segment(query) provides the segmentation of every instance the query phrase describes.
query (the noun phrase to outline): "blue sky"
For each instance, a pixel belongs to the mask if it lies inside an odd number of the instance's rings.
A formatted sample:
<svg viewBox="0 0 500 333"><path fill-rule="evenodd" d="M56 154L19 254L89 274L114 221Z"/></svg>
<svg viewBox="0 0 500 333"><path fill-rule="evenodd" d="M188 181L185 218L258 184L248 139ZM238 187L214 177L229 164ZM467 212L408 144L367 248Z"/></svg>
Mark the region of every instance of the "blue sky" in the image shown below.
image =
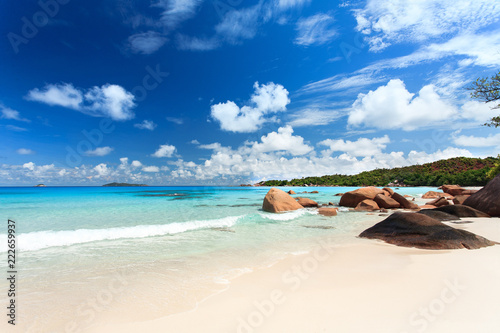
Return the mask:
<svg viewBox="0 0 500 333"><path fill-rule="evenodd" d="M0 5L2 16L0 24L0 185L98 185L113 181L168 185L253 183L265 179L282 179L325 174L352 174L367 170L424 163L456 156L485 157L499 154L500 130L480 125L499 113L489 105L471 100L466 87L478 77L495 75L500 65L500 3L489 0L431 0L411 1L389 0L348 1L290 0L169 0L147 1L111 0L97 1L45 0L39 1L3 1Z"/></svg>

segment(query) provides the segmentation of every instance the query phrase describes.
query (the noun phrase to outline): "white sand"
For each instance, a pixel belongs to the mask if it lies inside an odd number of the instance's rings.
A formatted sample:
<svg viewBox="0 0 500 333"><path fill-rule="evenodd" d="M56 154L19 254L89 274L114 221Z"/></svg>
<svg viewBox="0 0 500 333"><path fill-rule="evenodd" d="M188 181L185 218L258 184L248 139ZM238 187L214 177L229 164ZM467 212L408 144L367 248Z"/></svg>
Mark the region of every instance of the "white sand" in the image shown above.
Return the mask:
<svg viewBox="0 0 500 333"><path fill-rule="evenodd" d="M378 241L353 238L352 245L339 247L334 244L318 245L317 251L304 255L290 257L269 268L246 274L232 281L228 289L205 300L194 310L150 321L94 327L87 332L273 332L299 332L303 333L322 332L440 332L500 332L500 245L476 250L431 251L397 247ZM500 219L467 219L475 223L451 226L470 231L494 241L500 242Z"/></svg>

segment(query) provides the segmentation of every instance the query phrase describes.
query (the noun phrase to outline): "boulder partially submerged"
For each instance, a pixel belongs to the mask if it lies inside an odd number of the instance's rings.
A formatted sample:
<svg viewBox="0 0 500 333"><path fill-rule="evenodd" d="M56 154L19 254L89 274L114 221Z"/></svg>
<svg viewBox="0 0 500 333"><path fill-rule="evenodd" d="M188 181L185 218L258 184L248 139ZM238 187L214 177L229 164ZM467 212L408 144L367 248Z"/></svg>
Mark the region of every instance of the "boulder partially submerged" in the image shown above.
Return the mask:
<svg viewBox="0 0 500 333"><path fill-rule="evenodd" d="M269 212L276 213L287 211L291 211L303 208L295 199L285 192L281 190L275 188L271 188L266 195L263 202L262 210Z"/></svg>
<svg viewBox="0 0 500 333"><path fill-rule="evenodd" d="M380 208L376 202L372 200L368 199L365 199L356 206L355 209L357 211L372 211L380 209Z"/></svg>
<svg viewBox="0 0 500 333"><path fill-rule="evenodd" d="M465 205L474 208L487 214L496 217L500 217L500 173L492 180L488 182L486 186L466 199L463 203Z"/></svg>
<svg viewBox="0 0 500 333"><path fill-rule="evenodd" d="M336 216L338 211L338 209L336 208L324 208L322 207L318 209L318 213L321 215L326 216Z"/></svg>
<svg viewBox="0 0 500 333"><path fill-rule="evenodd" d="M297 201L302 207L317 207L319 206L317 202L313 200L307 198L299 197L298 196Z"/></svg>
<svg viewBox="0 0 500 333"><path fill-rule="evenodd" d="M401 206L400 205L397 201L386 195L379 194L378 193L374 199L374 200L380 208L390 209L394 208L398 208Z"/></svg>
<svg viewBox="0 0 500 333"><path fill-rule="evenodd" d="M379 239L391 244L399 246L438 250L441 249L475 249L495 245L497 243L464 230L456 229L446 225L437 220L422 214L412 213L396 212L381 222L362 232L359 237L371 239Z"/></svg>
<svg viewBox="0 0 500 333"><path fill-rule="evenodd" d="M340 206L351 207L355 207L356 210L372 210L381 208L390 209L396 208L415 209L420 209L417 205L407 200L406 198L389 188L381 189L371 186L344 193L341 198L339 204ZM368 202L362 203L367 200Z"/></svg>

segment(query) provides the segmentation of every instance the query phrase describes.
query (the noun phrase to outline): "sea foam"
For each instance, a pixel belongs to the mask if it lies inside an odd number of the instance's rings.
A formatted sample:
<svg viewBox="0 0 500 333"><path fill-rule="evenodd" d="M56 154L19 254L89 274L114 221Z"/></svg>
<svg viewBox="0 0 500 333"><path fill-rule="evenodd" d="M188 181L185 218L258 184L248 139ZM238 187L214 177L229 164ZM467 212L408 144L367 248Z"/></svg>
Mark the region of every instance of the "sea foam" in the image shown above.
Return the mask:
<svg viewBox="0 0 500 333"><path fill-rule="evenodd" d="M306 209L300 209L298 210L280 213L279 214L273 213L260 213L260 216L264 218L273 220L278 221L287 221L295 219L302 216L306 214L316 215L317 211L308 210Z"/></svg>
<svg viewBox="0 0 500 333"><path fill-rule="evenodd" d="M20 234L17 235L17 249L25 251L34 251L46 248L53 247L67 246L97 241L122 239L131 238L141 238L181 233L193 230L220 227L229 227L234 226L239 219L244 216L231 216L219 219L179 222L161 225L142 225L130 227L99 229L84 229L61 231L43 231ZM1 241L6 243L7 235L0 235ZM6 252L6 249L0 249L0 252Z"/></svg>

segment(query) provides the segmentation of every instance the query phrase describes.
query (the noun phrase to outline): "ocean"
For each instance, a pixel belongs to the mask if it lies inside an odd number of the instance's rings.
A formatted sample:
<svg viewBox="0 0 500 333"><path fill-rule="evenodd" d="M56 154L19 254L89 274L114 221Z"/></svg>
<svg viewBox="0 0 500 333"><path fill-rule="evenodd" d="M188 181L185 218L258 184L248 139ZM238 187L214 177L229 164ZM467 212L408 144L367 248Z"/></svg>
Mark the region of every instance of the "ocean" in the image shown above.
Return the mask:
<svg viewBox="0 0 500 333"><path fill-rule="evenodd" d="M0 233L1 270L7 273L7 219L16 221L16 303L18 307L16 329L23 332L90 332L93 326L127 317L130 321L148 320L192 309L202 300L226 288L232 279L247 272L272 265L287 256L308 253L322 238L339 245L362 241L353 236L372 224L377 215L349 211L343 207L336 217L325 217L317 214L316 209L306 209L279 214L262 212L262 201L269 187L0 187L0 215L2 222ZM305 187L292 189L298 194L321 203L338 203L340 197L334 195L356 189L344 187ZM426 192L436 188L406 188L397 189L397 193L419 197ZM0 302L7 305L8 280L0 282ZM299 193L315 190L320 193Z"/></svg>

